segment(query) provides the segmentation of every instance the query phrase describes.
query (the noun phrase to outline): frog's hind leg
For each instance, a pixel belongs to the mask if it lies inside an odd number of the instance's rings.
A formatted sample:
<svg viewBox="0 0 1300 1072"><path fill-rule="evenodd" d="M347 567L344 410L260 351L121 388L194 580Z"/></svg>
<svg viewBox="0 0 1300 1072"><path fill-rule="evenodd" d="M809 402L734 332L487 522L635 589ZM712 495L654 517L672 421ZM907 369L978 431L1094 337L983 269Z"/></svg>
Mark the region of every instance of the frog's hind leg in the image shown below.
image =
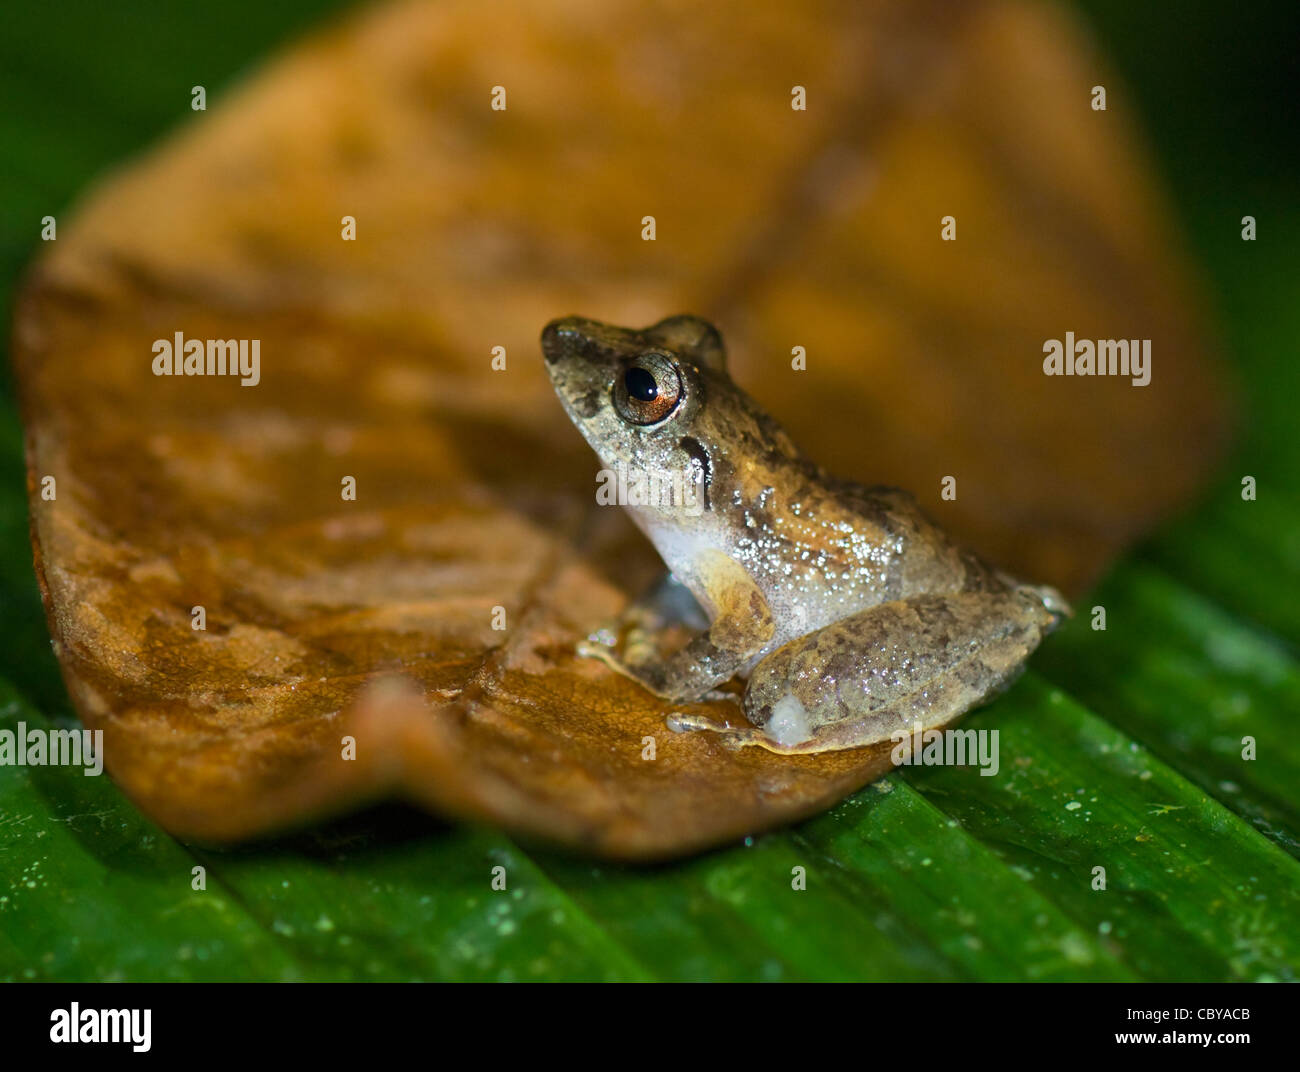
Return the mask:
<svg viewBox="0 0 1300 1072"><path fill-rule="evenodd" d="M743 701L749 727L718 726L698 717L678 720L682 728L715 730L737 747L756 745L781 754L804 754L865 746L887 740L899 740L916 730L942 726L1010 686L1044 635L1055 627L1061 613L1037 589L1022 587L1009 591L925 595L879 605L801 637L772 652L753 669Z"/></svg>

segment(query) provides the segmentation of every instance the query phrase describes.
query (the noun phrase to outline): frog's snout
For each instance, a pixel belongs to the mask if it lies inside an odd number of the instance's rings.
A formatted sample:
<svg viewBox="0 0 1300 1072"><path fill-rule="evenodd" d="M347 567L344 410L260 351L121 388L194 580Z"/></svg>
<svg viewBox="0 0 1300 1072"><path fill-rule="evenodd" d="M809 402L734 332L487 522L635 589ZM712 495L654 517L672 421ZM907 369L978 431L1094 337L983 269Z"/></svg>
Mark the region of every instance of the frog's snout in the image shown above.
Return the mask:
<svg viewBox="0 0 1300 1072"><path fill-rule="evenodd" d="M553 320L544 327L541 336L541 345L545 359L549 363L553 363L563 357L570 346L581 339L580 318L567 317Z"/></svg>

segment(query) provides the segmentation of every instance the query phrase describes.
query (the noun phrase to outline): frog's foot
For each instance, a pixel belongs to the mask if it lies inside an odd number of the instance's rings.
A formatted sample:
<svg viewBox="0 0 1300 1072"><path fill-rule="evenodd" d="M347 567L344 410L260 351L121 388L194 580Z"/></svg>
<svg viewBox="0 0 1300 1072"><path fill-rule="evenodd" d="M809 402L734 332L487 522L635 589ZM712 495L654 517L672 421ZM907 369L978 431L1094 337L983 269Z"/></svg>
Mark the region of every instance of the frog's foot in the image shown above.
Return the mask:
<svg viewBox="0 0 1300 1072"><path fill-rule="evenodd" d="M659 653L657 633L638 616L626 615L621 619L608 621L576 646L578 656L598 659L615 669L620 669L615 662L631 668L644 666L656 659Z"/></svg>
<svg viewBox="0 0 1300 1072"><path fill-rule="evenodd" d="M621 675L634 681L663 699L673 699L680 702L686 699L699 703L725 701L739 705L743 705L743 697L735 692L717 688L711 688L697 697L665 696L663 683L646 672L647 663L639 663L625 653L621 656L613 646L591 638L575 645L575 652L579 657L595 659Z"/></svg>
<svg viewBox="0 0 1300 1072"><path fill-rule="evenodd" d="M661 699L683 704L724 698L736 702L735 696L716 690L741 673L770 639L774 631L773 617L763 596L740 566L721 552L711 552L717 559L709 576L720 613L707 629L670 653L660 654L660 637L644 627L646 621L659 622L653 615L647 619L639 606L619 618L619 629L596 633L577 646L578 655L598 659L612 670L627 676ZM619 639L626 641L630 633L632 643L619 647Z"/></svg>
<svg viewBox="0 0 1300 1072"><path fill-rule="evenodd" d="M725 747L733 751L749 747L759 747L778 754L804 754L825 749L809 742L805 745L783 745L772 739L762 730L749 725L733 725L729 722L719 723L706 716L675 712L667 717L666 723L674 733L691 732L707 732L717 734ZM722 695L729 699L739 700L734 694L726 693Z"/></svg>
<svg viewBox="0 0 1300 1072"><path fill-rule="evenodd" d="M1032 602L1040 603L1043 608L1054 617L1055 621L1045 628L1047 632L1051 632L1065 618L1073 618L1073 609L1057 589L1046 585L1020 585L1018 591L1023 595L1029 598Z"/></svg>
<svg viewBox="0 0 1300 1072"><path fill-rule="evenodd" d="M670 693L663 678L661 664L654 649L641 653L639 662L637 650L626 647L620 652L614 645L602 641L599 632L574 646L578 657L595 659L617 673L633 681L662 699L675 699L680 701L684 698Z"/></svg>
<svg viewBox="0 0 1300 1072"><path fill-rule="evenodd" d="M595 659L622 675L637 679L637 675L627 661L619 655L614 643L606 638L605 629L593 634L585 640L579 641L575 647L575 652L579 657Z"/></svg>
<svg viewBox="0 0 1300 1072"><path fill-rule="evenodd" d="M640 680L641 675L636 672L661 660L659 622L648 618L637 609L616 620L607 622L576 645L576 653L581 657L598 659L620 673Z"/></svg>
<svg viewBox="0 0 1300 1072"><path fill-rule="evenodd" d="M715 733L723 737L723 742L728 748L739 749L751 744L761 743L750 738L762 736L761 732L749 726L733 726L729 723L718 723L707 716L675 712L666 718L666 724L674 733L695 732L706 732Z"/></svg>
<svg viewBox="0 0 1300 1072"><path fill-rule="evenodd" d="M637 625L628 628L623 647L623 660L629 667L645 666L659 655L658 634L650 629Z"/></svg>
<svg viewBox="0 0 1300 1072"><path fill-rule="evenodd" d="M673 732L705 731L717 734L722 738L721 743L730 750L736 751L748 747L756 747L779 755L803 755L835 750L840 746L814 740L793 744L783 744L775 740L762 730L752 726L734 726L728 723L720 724L704 716L675 713L667 718L667 724Z"/></svg>
<svg viewBox="0 0 1300 1072"><path fill-rule="evenodd" d="M635 672L663 659L662 645L665 632L680 625L692 630L707 629L708 621L689 591L668 572L627 607L618 617L606 622L577 647L579 656L597 658L619 672L639 680L644 676Z"/></svg>

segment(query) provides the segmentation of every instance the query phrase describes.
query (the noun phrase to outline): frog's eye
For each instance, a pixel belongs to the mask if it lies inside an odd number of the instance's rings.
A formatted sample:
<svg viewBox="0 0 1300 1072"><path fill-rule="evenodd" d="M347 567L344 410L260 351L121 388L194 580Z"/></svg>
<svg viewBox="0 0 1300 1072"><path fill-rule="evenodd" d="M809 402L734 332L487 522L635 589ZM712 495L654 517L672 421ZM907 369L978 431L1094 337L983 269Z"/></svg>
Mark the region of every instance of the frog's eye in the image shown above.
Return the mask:
<svg viewBox="0 0 1300 1072"><path fill-rule="evenodd" d="M682 388L681 378L674 362L664 354L651 352L635 358L616 378L613 389L613 400L615 408L621 417L631 423L644 426L659 423L673 412L681 398Z"/></svg>

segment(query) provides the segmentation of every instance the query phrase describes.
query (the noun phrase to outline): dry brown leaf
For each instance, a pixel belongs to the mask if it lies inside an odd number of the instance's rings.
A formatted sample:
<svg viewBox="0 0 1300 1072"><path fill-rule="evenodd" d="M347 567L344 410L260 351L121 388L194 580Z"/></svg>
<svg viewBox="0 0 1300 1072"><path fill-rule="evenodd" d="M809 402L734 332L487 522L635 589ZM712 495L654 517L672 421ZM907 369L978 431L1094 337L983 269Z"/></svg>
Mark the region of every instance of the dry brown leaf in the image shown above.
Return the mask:
<svg viewBox="0 0 1300 1072"><path fill-rule="evenodd" d="M1058 11L1032 3L727 3L646 8L628 3L404 4L367 11L294 50L143 161L100 188L34 271L19 306L15 349L26 415L37 565L66 682L87 725L105 730L108 769L143 810L175 834L206 839L241 839L392 794L612 857L649 858L683 853L818 811L887 768L887 748L801 758L728 751L708 735L667 733L664 706L633 684L573 655L573 644L658 572L657 556L620 513L594 506L594 460L551 394L536 345L544 322L571 312L636 326L685 310L713 317L727 336L735 379L770 408L812 456L844 476L910 487L934 517L1022 576L1079 591L1115 552L1194 489L1223 441L1216 387L1158 200L1131 143L1116 83L1106 113L1089 108L1091 85L1109 81L1077 28ZM1042 343L1071 329L1081 337L1153 338L1152 384L1043 377ZM185 337L261 339L261 383L151 375L152 341ZM958 218L958 242L939 242L940 216ZM958 477L958 501L939 502L940 477ZM792 346L807 347L809 371L790 372ZM658 241L640 240L642 216L657 217ZM358 241L340 241L342 216L356 217ZM808 111L789 107L793 85L807 86ZM508 372L489 370L496 345L507 347ZM496 84L507 87L507 111L488 108ZM507 608L508 633L489 627L496 605ZM358 501L341 501L340 481L355 476ZM356 737L357 760L340 759L344 735ZM206 607L207 631L191 629L193 606ZM658 759L641 760L643 737L657 738ZM58 480L54 502L39 495L44 476Z"/></svg>

